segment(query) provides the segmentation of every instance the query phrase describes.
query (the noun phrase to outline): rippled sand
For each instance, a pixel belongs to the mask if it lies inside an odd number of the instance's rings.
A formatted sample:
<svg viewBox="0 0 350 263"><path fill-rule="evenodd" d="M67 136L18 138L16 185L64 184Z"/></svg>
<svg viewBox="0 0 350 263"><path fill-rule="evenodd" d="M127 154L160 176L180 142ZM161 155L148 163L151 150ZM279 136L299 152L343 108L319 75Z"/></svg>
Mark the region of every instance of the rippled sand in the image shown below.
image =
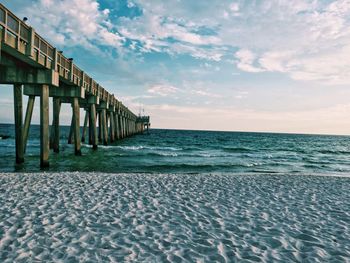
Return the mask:
<svg viewBox="0 0 350 263"><path fill-rule="evenodd" d="M159 262L216 262L255 261L344 262L350 262L350 178L305 176L195 175L172 175L55 173L53 174L0 174L0 262L26 262L31 261L80 262L126 262L136 261Z"/></svg>

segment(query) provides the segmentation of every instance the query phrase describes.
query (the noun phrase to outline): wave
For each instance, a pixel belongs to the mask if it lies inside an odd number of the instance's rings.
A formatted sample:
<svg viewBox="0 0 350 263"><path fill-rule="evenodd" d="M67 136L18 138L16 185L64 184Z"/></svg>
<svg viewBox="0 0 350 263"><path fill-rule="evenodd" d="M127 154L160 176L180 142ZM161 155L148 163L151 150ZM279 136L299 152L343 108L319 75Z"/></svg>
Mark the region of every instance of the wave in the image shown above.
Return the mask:
<svg viewBox="0 0 350 263"><path fill-rule="evenodd" d="M350 154L350 151L340 150L319 150L316 152L323 154L329 154L342 155L346 155Z"/></svg>
<svg viewBox="0 0 350 263"><path fill-rule="evenodd" d="M224 147L222 150L226 152L233 153L248 153L253 152L253 149L242 147Z"/></svg>
<svg viewBox="0 0 350 263"><path fill-rule="evenodd" d="M167 163L169 164L164 164L148 165L144 168L149 169L153 171L165 170L170 171L185 170L192 170L200 172L203 172L203 170L212 171L218 171L228 169L232 170L232 168L235 169L241 169L263 165L262 163L244 163L238 164L240 163L230 164L199 164L177 163L173 163L171 164Z"/></svg>
<svg viewBox="0 0 350 263"><path fill-rule="evenodd" d="M115 145L117 146L112 146L110 147L115 147L124 150L144 150L142 149L149 150L165 150L176 151L180 151L183 149L181 148L171 147L163 146L165 147L159 146L146 146L142 145L136 146L121 146Z"/></svg>

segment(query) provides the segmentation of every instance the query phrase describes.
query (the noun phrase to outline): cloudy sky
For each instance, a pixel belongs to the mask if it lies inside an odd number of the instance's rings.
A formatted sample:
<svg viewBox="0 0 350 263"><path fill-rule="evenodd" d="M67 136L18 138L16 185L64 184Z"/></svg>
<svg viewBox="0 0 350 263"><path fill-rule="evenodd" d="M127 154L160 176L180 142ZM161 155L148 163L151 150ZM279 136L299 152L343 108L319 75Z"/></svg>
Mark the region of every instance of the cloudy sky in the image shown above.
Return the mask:
<svg viewBox="0 0 350 263"><path fill-rule="evenodd" d="M2 3L21 17L29 17L29 23L44 37L64 52L67 57L74 57L76 63L108 90L119 98L137 114L142 107L151 117L153 127L166 128L249 131L350 134L350 0L265 0L235 0L167 0L3 0ZM1 90L0 105L0 122L13 122L12 89L4 86ZM61 122L69 124L70 108L65 106ZM39 114L36 110L33 122L38 122Z"/></svg>

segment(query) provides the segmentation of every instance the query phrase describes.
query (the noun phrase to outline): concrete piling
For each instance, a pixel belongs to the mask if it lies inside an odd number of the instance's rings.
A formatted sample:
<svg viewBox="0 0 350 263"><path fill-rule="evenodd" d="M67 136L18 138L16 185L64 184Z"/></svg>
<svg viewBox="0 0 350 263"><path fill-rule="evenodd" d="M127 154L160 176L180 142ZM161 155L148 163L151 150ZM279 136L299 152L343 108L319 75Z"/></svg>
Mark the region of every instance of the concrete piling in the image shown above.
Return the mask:
<svg viewBox="0 0 350 263"><path fill-rule="evenodd" d="M40 98L40 141L41 145L40 150L40 165L42 168L49 167L49 86L47 85L42 85L41 88L42 88L42 92Z"/></svg>
<svg viewBox="0 0 350 263"><path fill-rule="evenodd" d="M93 129L92 125L91 110L89 110L89 127L88 132L89 130L88 136L89 142L88 140L89 144L89 145L93 145L93 139L92 141L93 136L93 132L92 127Z"/></svg>
<svg viewBox="0 0 350 263"><path fill-rule="evenodd" d="M102 111L98 111L98 140L100 144L102 141L103 134L102 129L103 129L102 126L103 125L102 122Z"/></svg>
<svg viewBox="0 0 350 263"><path fill-rule="evenodd" d="M118 112L117 109L114 115L115 122L114 120L115 126L115 139L118 140L120 139L120 128L119 121Z"/></svg>
<svg viewBox="0 0 350 263"><path fill-rule="evenodd" d="M27 107L25 119L23 132L23 136L24 152L25 154L26 150L27 142L29 134L30 125L32 117L34 105L35 100L35 96L31 95L28 99Z"/></svg>
<svg viewBox="0 0 350 263"><path fill-rule="evenodd" d="M15 84L13 88L14 92L14 106L15 126L15 130L16 152L16 163L19 164L24 162L24 155L23 134L23 112L22 91L22 85L18 84Z"/></svg>
<svg viewBox="0 0 350 263"><path fill-rule="evenodd" d="M80 156L81 154L81 150L80 131L80 108L78 98L73 98L72 104L73 116L73 123L74 137L75 155Z"/></svg>
<svg viewBox="0 0 350 263"><path fill-rule="evenodd" d="M69 134L68 137L68 144L72 144L74 140L74 116L72 115L71 121Z"/></svg>
<svg viewBox="0 0 350 263"><path fill-rule="evenodd" d="M102 135L102 140L104 145L108 145L108 133L107 122L106 109L102 109L101 116L102 114L102 121L101 119L102 125L101 129Z"/></svg>
<svg viewBox="0 0 350 263"><path fill-rule="evenodd" d="M60 137L59 120L59 116L61 107L61 103L60 98L53 97L53 119L52 130L53 132L51 133L52 137L51 140L51 144L52 148L55 153L59 153L59 143Z"/></svg>
<svg viewBox="0 0 350 263"><path fill-rule="evenodd" d="M81 142L83 142L84 144L85 140L87 127L89 118L89 114L88 110L85 110L85 114L84 123L82 134Z"/></svg>
<svg viewBox="0 0 350 263"><path fill-rule="evenodd" d="M92 126L91 128L92 136L92 145L94 150L98 149L97 148L98 142L97 132L96 121L96 115L97 117L96 110L96 106L95 104L91 104L90 107L90 118Z"/></svg>
<svg viewBox="0 0 350 263"><path fill-rule="evenodd" d="M109 112L110 128L110 141L112 144L115 140L115 127L114 120L115 120L113 112Z"/></svg>

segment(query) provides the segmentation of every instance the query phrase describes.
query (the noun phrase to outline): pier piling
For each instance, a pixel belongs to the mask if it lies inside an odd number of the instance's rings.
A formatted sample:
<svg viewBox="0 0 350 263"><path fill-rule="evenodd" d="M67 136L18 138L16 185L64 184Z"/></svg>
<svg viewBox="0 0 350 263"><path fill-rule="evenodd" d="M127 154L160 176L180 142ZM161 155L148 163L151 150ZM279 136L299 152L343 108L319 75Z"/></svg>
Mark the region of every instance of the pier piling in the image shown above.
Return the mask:
<svg viewBox="0 0 350 263"><path fill-rule="evenodd" d="M55 153L59 153L59 138L60 140L59 116L60 112L61 104L60 98L53 97L53 118L52 131L51 136L52 134L51 141L51 147Z"/></svg>
<svg viewBox="0 0 350 263"><path fill-rule="evenodd" d="M84 143L85 141L87 127L89 118L89 114L88 110L85 110L85 114L84 123L82 134L81 142Z"/></svg>
<svg viewBox="0 0 350 263"><path fill-rule="evenodd" d="M105 146L108 145L108 133L107 122L106 109L102 109L102 137L103 143Z"/></svg>
<svg viewBox="0 0 350 263"><path fill-rule="evenodd" d="M98 111L98 142L101 143L102 141L102 135L103 137L102 128L102 111Z"/></svg>
<svg viewBox="0 0 350 263"><path fill-rule="evenodd" d="M29 134L30 125L32 117L34 105L35 100L35 96L32 95L28 97L28 101L27 106L25 119L24 123L23 134L24 153L26 152L26 148Z"/></svg>
<svg viewBox="0 0 350 263"><path fill-rule="evenodd" d="M93 149L95 150L97 149L98 141L97 133L96 120L96 106L95 104L91 104L90 107L90 113L91 127L92 137L91 135Z"/></svg>
<svg viewBox="0 0 350 263"><path fill-rule="evenodd" d="M72 144L74 140L74 116L72 113L72 116L71 121L69 134L68 139L68 144Z"/></svg>
<svg viewBox="0 0 350 263"><path fill-rule="evenodd" d="M19 164L24 162L24 155L23 134L23 112L22 91L22 85L18 84L14 84L14 104L15 126L15 130L16 152L16 163Z"/></svg>
<svg viewBox="0 0 350 263"><path fill-rule="evenodd" d="M80 131L80 108L78 98L73 98L72 104L73 114L73 123L74 137L75 155L77 156L81 156L81 150Z"/></svg>
<svg viewBox="0 0 350 263"><path fill-rule="evenodd" d="M115 140L119 140L119 131L118 116L118 111L116 108L116 112L113 114L115 127Z"/></svg>
<svg viewBox="0 0 350 263"><path fill-rule="evenodd" d="M115 129L114 120L114 118L115 120L114 115L112 111L109 112L110 128L110 141L112 144L115 140Z"/></svg>
<svg viewBox="0 0 350 263"><path fill-rule="evenodd" d="M42 168L49 167L49 86L45 84L41 86L42 89L40 99L40 140L41 144L40 151L40 165Z"/></svg>

